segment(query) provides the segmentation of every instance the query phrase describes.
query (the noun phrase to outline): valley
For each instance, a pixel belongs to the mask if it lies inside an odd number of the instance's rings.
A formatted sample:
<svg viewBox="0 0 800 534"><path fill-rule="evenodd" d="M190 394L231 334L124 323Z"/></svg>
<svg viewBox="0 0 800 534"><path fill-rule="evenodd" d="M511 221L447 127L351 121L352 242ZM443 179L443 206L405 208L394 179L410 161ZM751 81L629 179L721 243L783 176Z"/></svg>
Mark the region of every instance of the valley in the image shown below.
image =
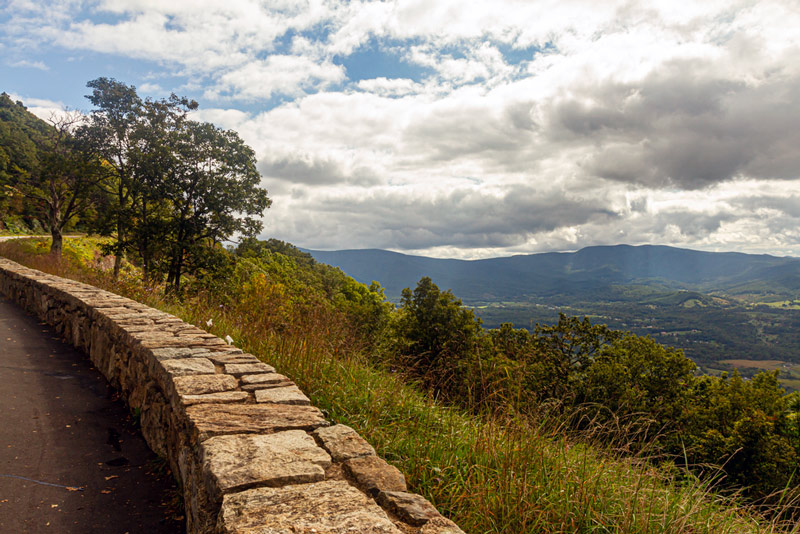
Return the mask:
<svg viewBox="0 0 800 534"><path fill-rule="evenodd" d="M662 344L682 349L705 373L717 375L737 369L746 378L764 369L779 370L781 382L788 390L800 390L800 263L797 259L760 255L704 252L657 246L592 247L572 253L553 253L469 261L416 257L385 251L308 251L319 261L335 265L361 282L380 281L389 299L397 303L403 287L413 287L421 276L429 276L443 288L448 288L479 316L486 328L496 328L507 322L526 329L557 322L560 314L583 317L616 329L649 336ZM766 368L763 362L773 362Z"/></svg>

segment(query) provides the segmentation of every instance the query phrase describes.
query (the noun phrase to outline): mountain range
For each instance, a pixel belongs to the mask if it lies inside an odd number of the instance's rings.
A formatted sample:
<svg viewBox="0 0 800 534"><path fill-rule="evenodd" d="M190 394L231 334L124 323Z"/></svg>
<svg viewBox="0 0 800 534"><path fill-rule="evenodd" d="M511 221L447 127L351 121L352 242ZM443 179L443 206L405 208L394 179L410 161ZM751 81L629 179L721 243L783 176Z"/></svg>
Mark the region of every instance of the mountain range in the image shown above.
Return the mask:
<svg viewBox="0 0 800 534"><path fill-rule="evenodd" d="M455 295L467 301L519 301L531 298L586 297L595 300L617 300L618 287L634 285L650 286L667 292L685 290L732 295L775 296L793 299L800 290L800 258L730 252L709 252L654 245L589 246L576 252L535 254L476 260L440 259L374 249L329 251L307 250L317 261L339 267L347 274L364 283L375 280L381 283L390 299L398 300L403 288L414 287L421 277L428 276L442 289L451 289Z"/></svg>

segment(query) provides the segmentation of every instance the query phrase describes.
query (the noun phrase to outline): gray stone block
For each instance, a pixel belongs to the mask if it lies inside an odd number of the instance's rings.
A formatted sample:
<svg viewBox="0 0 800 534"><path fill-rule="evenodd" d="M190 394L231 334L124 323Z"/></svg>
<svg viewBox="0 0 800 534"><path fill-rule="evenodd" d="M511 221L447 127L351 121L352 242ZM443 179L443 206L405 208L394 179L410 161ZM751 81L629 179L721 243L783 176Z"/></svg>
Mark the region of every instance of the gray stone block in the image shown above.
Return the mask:
<svg viewBox="0 0 800 534"><path fill-rule="evenodd" d="M188 422L194 441L203 441L211 437L219 435L250 433L271 433L291 429L312 430L328 424L317 407L273 404L232 404L214 405L200 404L186 408Z"/></svg>
<svg viewBox="0 0 800 534"><path fill-rule="evenodd" d="M294 485L279 488L258 488L224 496L217 527L218 534L286 534L294 532L301 533L350 534L401 534L400 530L396 527L384 512L362 493L343 481L327 481L310 484Z"/></svg>
<svg viewBox="0 0 800 534"><path fill-rule="evenodd" d="M261 362L256 363L246 363L242 364L238 363L225 364L224 368L227 374L231 374L235 376L239 376L251 374L275 373L275 369L273 367Z"/></svg>
<svg viewBox="0 0 800 534"><path fill-rule="evenodd" d="M399 491L403 492L407 489L404 475L396 468L377 456L372 455L358 458L353 458L344 462L344 468L351 475L357 486L371 496L375 497L382 491Z"/></svg>
<svg viewBox="0 0 800 534"><path fill-rule="evenodd" d="M259 389L255 391L255 398L257 403L269 403L291 405L311 405L310 401L296 385L290 385L285 387L280 387L265 389Z"/></svg>
<svg viewBox="0 0 800 534"><path fill-rule="evenodd" d="M210 403L228 403L243 402L249 399L250 396L248 392L240 391L226 391L213 393L181 396L181 401L184 406L189 406L197 404Z"/></svg>
<svg viewBox="0 0 800 534"><path fill-rule="evenodd" d="M203 475L210 489L210 494L220 498L223 494L263 486L276 487L291 484L309 483L323 480L325 476L325 469L331 462L329 455L315 443L313 439L304 431L295 430L266 435L234 435L213 437L205 441L200 448L203 467Z"/></svg>
<svg viewBox="0 0 800 534"><path fill-rule="evenodd" d="M236 378L230 375L218 374L205 374L201 375L189 375L172 378L177 392L181 395L199 395L227 391L236 389L238 385Z"/></svg>
<svg viewBox="0 0 800 534"><path fill-rule="evenodd" d="M183 358L181 359L170 359L161 361L161 364L166 372L173 377L177 377L190 375L209 374L214 374L216 370L212 362L203 358Z"/></svg>

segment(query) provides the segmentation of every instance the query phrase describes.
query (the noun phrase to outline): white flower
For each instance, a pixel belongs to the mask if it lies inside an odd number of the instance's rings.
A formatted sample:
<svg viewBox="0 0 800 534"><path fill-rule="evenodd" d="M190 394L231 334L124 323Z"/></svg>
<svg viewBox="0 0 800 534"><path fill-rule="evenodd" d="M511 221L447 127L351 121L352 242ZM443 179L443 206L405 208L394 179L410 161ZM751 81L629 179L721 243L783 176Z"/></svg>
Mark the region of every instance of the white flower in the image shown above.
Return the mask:
<svg viewBox="0 0 800 534"><path fill-rule="evenodd" d="M225 341L230 345L232 345L234 340L233 339L230 335L226 335L225 337Z"/></svg>
<svg viewBox="0 0 800 534"><path fill-rule="evenodd" d="M209 327L213 326L213 319L209 319L206 323L207 326Z"/></svg>

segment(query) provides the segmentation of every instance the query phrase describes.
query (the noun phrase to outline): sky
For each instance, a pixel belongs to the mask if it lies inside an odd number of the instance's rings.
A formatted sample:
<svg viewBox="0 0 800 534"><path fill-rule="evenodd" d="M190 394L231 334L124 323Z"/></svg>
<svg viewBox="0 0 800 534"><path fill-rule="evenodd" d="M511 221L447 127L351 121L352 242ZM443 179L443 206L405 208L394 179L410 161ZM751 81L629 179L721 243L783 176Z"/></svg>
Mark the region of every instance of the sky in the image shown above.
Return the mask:
<svg viewBox="0 0 800 534"><path fill-rule="evenodd" d="M204 0L0 0L0 88L42 117L66 108L89 111L86 82L104 75L135 86L141 96L160 98L175 93L196 99L201 105L194 118L236 130L254 150L273 205L265 214L263 234L313 249L379 248L431 256L469 259L617 244L662 244L696 249L800 256L800 5L796 0L675 2L539 0L304 1Z"/></svg>

